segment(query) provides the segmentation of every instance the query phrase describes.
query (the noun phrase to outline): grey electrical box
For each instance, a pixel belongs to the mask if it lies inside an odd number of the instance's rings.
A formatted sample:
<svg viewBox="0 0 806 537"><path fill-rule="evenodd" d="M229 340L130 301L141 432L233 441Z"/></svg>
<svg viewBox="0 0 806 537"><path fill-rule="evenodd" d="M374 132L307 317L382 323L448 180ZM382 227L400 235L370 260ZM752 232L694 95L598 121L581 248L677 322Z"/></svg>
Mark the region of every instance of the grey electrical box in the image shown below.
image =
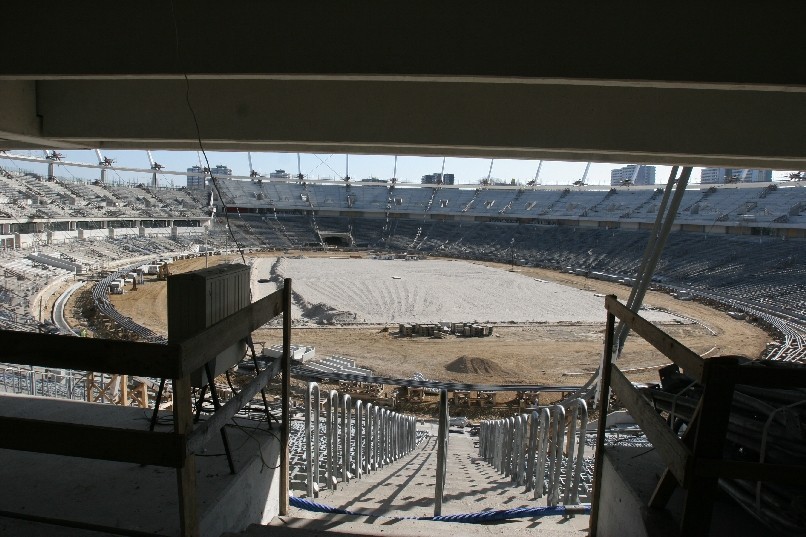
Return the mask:
<svg viewBox="0 0 806 537"><path fill-rule="evenodd" d="M242 264L227 264L169 276L167 283L168 307L168 339L170 343L179 342L207 328L251 304L250 291L250 267ZM242 359L246 350L246 342L242 340L218 355L212 365L214 375L218 375ZM208 383L203 368L191 373L191 384L196 388Z"/></svg>

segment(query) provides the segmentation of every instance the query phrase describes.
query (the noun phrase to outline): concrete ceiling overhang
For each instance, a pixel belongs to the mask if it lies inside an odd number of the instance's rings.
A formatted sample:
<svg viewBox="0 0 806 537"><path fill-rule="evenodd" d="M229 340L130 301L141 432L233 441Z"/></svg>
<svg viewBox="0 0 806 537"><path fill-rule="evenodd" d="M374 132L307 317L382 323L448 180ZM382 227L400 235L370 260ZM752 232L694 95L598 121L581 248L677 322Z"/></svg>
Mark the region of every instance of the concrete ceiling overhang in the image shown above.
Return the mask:
<svg viewBox="0 0 806 537"><path fill-rule="evenodd" d="M197 130L186 100L191 101L205 149L261 150L476 156L765 167L784 169L806 168L806 147L801 136L806 119L806 70L802 69L802 38L789 28L802 14L794 3L787 9L746 5L657 5L644 2L536 4L483 2L328 3L320 2L175 2L104 3L36 3L8 7L3 39L8 45L0 71L0 148L54 147L67 148L198 149Z"/></svg>

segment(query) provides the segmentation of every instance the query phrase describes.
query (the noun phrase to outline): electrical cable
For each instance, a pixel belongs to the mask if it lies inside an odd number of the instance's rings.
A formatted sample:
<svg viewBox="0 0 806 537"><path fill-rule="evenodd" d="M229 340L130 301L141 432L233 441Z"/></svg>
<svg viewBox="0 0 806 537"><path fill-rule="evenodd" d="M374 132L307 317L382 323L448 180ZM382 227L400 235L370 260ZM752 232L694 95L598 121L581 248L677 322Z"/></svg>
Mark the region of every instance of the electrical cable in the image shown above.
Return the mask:
<svg viewBox="0 0 806 537"><path fill-rule="evenodd" d="M180 39L177 19L173 0L170 3L175 35L175 47L177 66L182 73L184 78L186 87L185 96L187 107L192 117L200 150L203 156L210 174L210 181L213 188L216 192L220 202L224 210L224 215L228 230L239 253L244 264L247 265L242 246L238 241L230 224L228 212L228 208L222 196L203 144L199 125L196 113L192 105L190 95L190 83L188 75L182 67L180 48Z"/></svg>
<svg viewBox="0 0 806 537"><path fill-rule="evenodd" d="M258 452L262 467L261 468L261 474L264 469L272 470L279 469L282 465L272 466L265 462L262 450L262 446L259 439L252 434L244 427L232 418L231 423L226 425L230 426L234 426L251 438L258 444ZM264 430L257 427L252 427L253 430L269 433L279 444L282 444L281 440L275 433L270 430Z"/></svg>

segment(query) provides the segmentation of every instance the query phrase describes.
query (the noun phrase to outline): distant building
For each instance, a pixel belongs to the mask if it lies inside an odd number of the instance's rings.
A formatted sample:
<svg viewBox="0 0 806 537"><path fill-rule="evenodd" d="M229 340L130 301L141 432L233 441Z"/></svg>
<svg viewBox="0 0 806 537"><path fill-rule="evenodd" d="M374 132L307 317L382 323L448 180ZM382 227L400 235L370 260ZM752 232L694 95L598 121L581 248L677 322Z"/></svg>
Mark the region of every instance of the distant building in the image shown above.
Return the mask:
<svg viewBox="0 0 806 537"><path fill-rule="evenodd" d="M421 184L437 184L454 185L455 181L454 174L448 174L434 173L432 174L424 175L421 180Z"/></svg>
<svg viewBox="0 0 806 537"><path fill-rule="evenodd" d="M217 178L223 176L232 176L232 170L224 165L218 165L211 170L211 175Z"/></svg>
<svg viewBox="0 0 806 537"><path fill-rule="evenodd" d="M187 188L205 188L206 180L208 173L207 169L199 166L194 166L190 168L187 168ZM232 175L232 170L224 165L218 165L212 169L212 176L218 178Z"/></svg>
<svg viewBox="0 0 806 537"><path fill-rule="evenodd" d="M611 186L616 186L624 184L624 182L634 179L632 184L639 185L655 185L655 179L656 167L644 165L629 165L622 168L611 170ZM638 166L638 172L635 176L636 168Z"/></svg>
<svg viewBox="0 0 806 537"><path fill-rule="evenodd" d="M772 181L772 170L742 169L716 168L703 168L701 171L701 184L708 184L745 183L768 182Z"/></svg>
<svg viewBox="0 0 806 537"><path fill-rule="evenodd" d="M203 169L199 166L194 166L187 169L187 188L205 188L205 174L203 173Z"/></svg>
<svg viewBox="0 0 806 537"><path fill-rule="evenodd" d="M281 180L291 180L291 174L282 169L278 169L268 175L270 179Z"/></svg>

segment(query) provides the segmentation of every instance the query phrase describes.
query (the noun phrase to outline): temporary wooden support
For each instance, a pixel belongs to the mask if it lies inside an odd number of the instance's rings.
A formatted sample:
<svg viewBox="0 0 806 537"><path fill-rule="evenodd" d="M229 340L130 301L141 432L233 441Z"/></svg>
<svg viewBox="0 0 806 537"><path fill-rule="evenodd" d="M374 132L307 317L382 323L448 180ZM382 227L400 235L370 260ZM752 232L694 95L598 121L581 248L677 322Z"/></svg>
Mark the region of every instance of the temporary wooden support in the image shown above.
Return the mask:
<svg viewBox="0 0 806 537"><path fill-rule="evenodd" d="M244 308L206 329L176 344L158 344L98 339L78 338L0 330L4 360L22 364L107 373L119 381L125 375L172 379L174 432L155 432L20 418L0 417L0 428L16 431L14 435L0 435L0 448L108 460L173 467L177 470L180 527L182 536L198 536L200 531L196 489L195 455L225 424L238 411L280 371L283 376L283 425L280 450L281 466L279 510L283 514L288 512L289 490L289 456L291 324L291 279L286 279L283 288ZM249 336L254 330L283 313L283 357L263 371L203 424L193 429L190 374L234 343ZM120 389L117 394L107 391L120 384L111 381L95 398L113 398L123 395ZM140 397L147 402L147 393L143 387Z"/></svg>
<svg viewBox="0 0 806 537"><path fill-rule="evenodd" d="M735 384L782 388L806 386L806 369L755 363L740 365L737 357L727 356L704 359L620 303L614 295L605 298L607 320L600 389L600 410L594 476L594 486L590 525L591 536L596 537L602 487L605 426L611 388L639 425L667 466L649 502L649 508L664 508L676 487L681 487L685 494L680 530L681 535L698 537L709 534L714 499L720 478L732 478L799 483L806 481L806 467L799 465L778 465L722 460L723 451ZM673 432L648 400L643 397L613 362L616 318L620 319L626 326L651 344L703 386L703 392L682 439Z"/></svg>

